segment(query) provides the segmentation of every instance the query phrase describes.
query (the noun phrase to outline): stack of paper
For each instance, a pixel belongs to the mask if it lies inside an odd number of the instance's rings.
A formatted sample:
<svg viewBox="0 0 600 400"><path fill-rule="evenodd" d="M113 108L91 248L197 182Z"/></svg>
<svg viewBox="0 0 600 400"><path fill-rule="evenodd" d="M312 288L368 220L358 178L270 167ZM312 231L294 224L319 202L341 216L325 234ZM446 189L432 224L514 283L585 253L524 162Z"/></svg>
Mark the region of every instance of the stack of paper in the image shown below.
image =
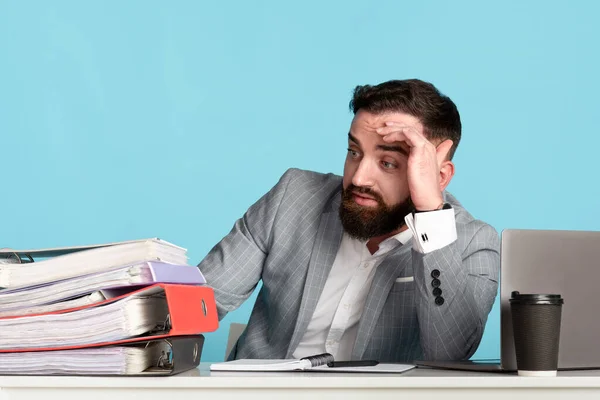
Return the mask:
<svg viewBox="0 0 600 400"><path fill-rule="evenodd" d="M86 308L73 312L46 314L0 320L0 349L10 349L45 348L67 346L75 346L101 342L110 342L147 333L163 323L168 313L164 299L157 297L142 297L134 295L103 306Z"/></svg>
<svg viewBox="0 0 600 400"><path fill-rule="evenodd" d="M10 288L27 287L88 274L105 271L146 261L160 261L172 264L187 264L186 250L160 239L149 239L121 244L114 244L82 250L67 252L68 248L20 251L5 249L0 250L0 256L10 260L12 255L23 254L34 257L42 257L51 254L63 254L59 256L31 263L10 264L0 264L0 288Z"/></svg>
<svg viewBox="0 0 600 400"><path fill-rule="evenodd" d="M136 343L103 347L39 352L11 353L0 353L0 374L13 374L16 370L20 374L37 375L50 374L95 375L169 375L189 369L198 364L193 360L194 350L203 346L203 336L180 336L167 341L148 341L142 344ZM171 359L165 356L178 352L174 357L179 361L176 370ZM192 357L181 360L180 354L191 353ZM173 365L171 369L163 368L169 365Z"/></svg>
<svg viewBox="0 0 600 400"><path fill-rule="evenodd" d="M0 373L67 373L138 374L148 368L149 359L155 368L158 361L147 340L141 348L128 343L150 338L164 338L185 335L195 335L190 339L196 346L203 341L202 333L216 329L218 325L214 295L198 268L187 264L186 250L160 239L147 239L137 241L65 248L30 250L0 249L0 353ZM107 358L88 366L85 361L94 356ZM183 364L192 367L199 362L199 358ZM189 351L199 357L200 352L198 348Z"/></svg>
<svg viewBox="0 0 600 400"><path fill-rule="evenodd" d="M61 309L60 303L55 303L63 299L72 299L68 306L73 307L100 301L106 299L104 289L144 285L155 283L205 284L205 280L199 269L195 266L171 264L159 262L146 262L88 275L77 276L69 279L24 288L8 289L0 291L0 317L18 315L26 315L34 313L41 313Z"/></svg>

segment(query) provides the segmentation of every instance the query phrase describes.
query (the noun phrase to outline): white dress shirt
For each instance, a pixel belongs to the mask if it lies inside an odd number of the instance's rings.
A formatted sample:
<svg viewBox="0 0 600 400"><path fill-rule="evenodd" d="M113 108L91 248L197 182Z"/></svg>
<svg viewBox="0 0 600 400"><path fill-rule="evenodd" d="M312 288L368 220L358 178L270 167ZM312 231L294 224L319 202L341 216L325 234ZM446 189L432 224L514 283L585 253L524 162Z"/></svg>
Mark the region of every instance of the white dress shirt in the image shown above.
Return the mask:
<svg viewBox="0 0 600 400"><path fill-rule="evenodd" d="M406 216L407 229L383 241L375 253L371 254L366 245L366 241L354 239L344 232L340 246L314 313L305 333L293 355L296 359L326 352L331 353L336 360L350 360L358 329L358 325L376 269L387 253L413 239L413 249L422 253L427 253L443 247L456 240L456 228L453 209L448 209L423 213L410 214Z"/></svg>

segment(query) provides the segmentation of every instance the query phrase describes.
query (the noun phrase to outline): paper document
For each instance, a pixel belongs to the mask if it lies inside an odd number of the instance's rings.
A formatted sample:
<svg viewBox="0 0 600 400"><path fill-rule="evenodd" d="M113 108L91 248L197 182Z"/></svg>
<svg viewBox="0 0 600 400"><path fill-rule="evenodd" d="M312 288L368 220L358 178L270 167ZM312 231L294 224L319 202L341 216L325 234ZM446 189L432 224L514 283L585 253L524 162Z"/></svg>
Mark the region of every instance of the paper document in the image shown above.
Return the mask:
<svg viewBox="0 0 600 400"><path fill-rule="evenodd" d="M102 292L98 291L83 296L70 299L54 303L40 305L28 306L21 308L9 310L5 310L4 308L0 308L0 318L15 316L22 316L47 313L95 304L100 302L106 300L106 296Z"/></svg>
<svg viewBox="0 0 600 400"><path fill-rule="evenodd" d="M166 321L169 314L168 305L161 290L157 288L152 295L148 293L134 294L115 301L104 304L62 313L46 314L0 319L0 349L16 350L21 349L48 348L66 346L73 346L116 341L147 333L155 329Z"/></svg>
<svg viewBox="0 0 600 400"><path fill-rule="evenodd" d="M310 369L311 372L327 372L334 373L338 372L371 373L400 373L416 368L416 365L406 364L384 363L380 363L374 366L352 367L344 367L330 368L326 366L322 366Z"/></svg>
<svg viewBox="0 0 600 400"><path fill-rule="evenodd" d="M21 315L21 310L86 295L93 292L111 288L136 286L156 283L201 284L206 283L203 275L197 267L188 265L179 265L154 262L147 262L130 266L76 277L31 287L0 290L0 316ZM54 308L58 310L62 308Z"/></svg>
<svg viewBox="0 0 600 400"><path fill-rule="evenodd" d="M150 241L161 243L163 245L172 247L176 251L185 253L187 250L164 240L157 238L147 238L149 239L144 239L124 241L99 244L72 246L57 247L53 248L29 249L22 249L0 248L0 256L4 254L9 255L30 256L34 258L44 258L53 257L96 248L127 244L135 244Z"/></svg>
<svg viewBox="0 0 600 400"><path fill-rule="evenodd" d="M204 340L203 334L172 337L168 340L145 340L138 343L66 350L11 353L0 353L0 374L38 375L167 375L191 369L198 365Z"/></svg>
<svg viewBox="0 0 600 400"><path fill-rule="evenodd" d="M291 372L295 371L312 372L329 372L333 373L350 372L373 373L401 373L409 370L415 368L415 365L405 364L380 363L374 366L350 367L329 367L326 365L314 365L309 361L310 357L300 360L292 359L241 359L237 360L211 364L210 371L221 371L238 372L242 371L251 372Z"/></svg>
<svg viewBox="0 0 600 400"><path fill-rule="evenodd" d="M175 264L186 265L188 260L185 250L158 240L148 240L108 246L79 251L35 262L19 264L0 264L0 288L16 288L42 284L89 274L106 271L147 261L155 261Z"/></svg>

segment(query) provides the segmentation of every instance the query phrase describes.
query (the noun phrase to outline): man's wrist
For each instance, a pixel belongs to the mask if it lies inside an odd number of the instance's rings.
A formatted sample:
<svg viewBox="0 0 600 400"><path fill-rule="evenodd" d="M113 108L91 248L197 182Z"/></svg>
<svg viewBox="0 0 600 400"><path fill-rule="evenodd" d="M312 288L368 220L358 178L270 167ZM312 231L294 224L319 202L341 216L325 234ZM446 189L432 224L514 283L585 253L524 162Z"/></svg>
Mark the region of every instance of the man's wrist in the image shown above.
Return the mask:
<svg viewBox="0 0 600 400"><path fill-rule="evenodd" d="M441 210L433 210L430 212L416 212L410 213L405 217L405 221L413 236L413 249L420 253L426 254L444 247L457 240L455 213L450 203L444 203Z"/></svg>
<svg viewBox="0 0 600 400"><path fill-rule="evenodd" d="M415 208L415 213L429 212L433 211L437 211L443 209L450 208L450 206L449 204L444 202L445 201L441 201L436 208L428 208L430 209L425 208L421 209L422 208Z"/></svg>

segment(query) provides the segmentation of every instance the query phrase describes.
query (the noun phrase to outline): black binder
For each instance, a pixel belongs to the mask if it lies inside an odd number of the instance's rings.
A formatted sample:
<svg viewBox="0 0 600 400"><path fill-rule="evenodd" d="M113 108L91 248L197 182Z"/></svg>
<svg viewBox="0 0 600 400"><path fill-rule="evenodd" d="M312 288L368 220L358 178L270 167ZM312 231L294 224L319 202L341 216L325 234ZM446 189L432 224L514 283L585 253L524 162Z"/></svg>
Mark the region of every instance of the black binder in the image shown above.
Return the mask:
<svg viewBox="0 0 600 400"><path fill-rule="evenodd" d="M175 336L165 338L135 341L124 344L62 350L50 350L27 352L12 352L0 353L0 375L65 375L88 376L166 376L175 375L195 368L199 365L204 341L203 334ZM125 372L115 370L111 371L98 367L95 371L93 362L97 360L97 365L102 364L102 357L109 357L105 355L112 350L126 351L125 348L135 348L135 355L143 358L143 363L148 362L150 366L141 371L140 370ZM124 356L122 361L140 362L141 360L128 359Z"/></svg>
<svg viewBox="0 0 600 400"><path fill-rule="evenodd" d="M175 337L160 340L156 340L164 346L160 356L156 361L156 365L146 370L139 374L141 376L154 376L175 375L195 368L199 366L205 336L201 335L195 335Z"/></svg>

